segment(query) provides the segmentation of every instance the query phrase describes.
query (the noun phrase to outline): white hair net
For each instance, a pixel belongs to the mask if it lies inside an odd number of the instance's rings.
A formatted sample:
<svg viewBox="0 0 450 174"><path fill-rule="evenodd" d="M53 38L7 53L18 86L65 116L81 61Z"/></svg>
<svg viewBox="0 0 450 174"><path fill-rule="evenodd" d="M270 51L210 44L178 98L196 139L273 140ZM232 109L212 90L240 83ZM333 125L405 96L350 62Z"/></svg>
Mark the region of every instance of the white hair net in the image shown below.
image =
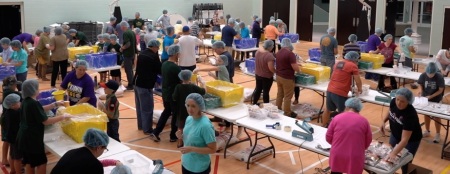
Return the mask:
<svg viewBox="0 0 450 174"><path fill-rule="evenodd" d="M192 75L192 71L188 70L183 70L178 74L178 78L179 76L180 80L185 81L187 81L191 79Z"/></svg>
<svg viewBox="0 0 450 174"><path fill-rule="evenodd" d="M83 140L86 146L91 147L107 146L109 143L109 139L108 135L104 132L98 129L92 128L91 128L87 130L83 137Z"/></svg>
<svg viewBox="0 0 450 174"><path fill-rule="evenodd" d="M186 102L185 100L186 104L189 99L190 99L194 101L199 107L201 111L204 111L206 107L205 108L205 103L203 98L200 94L196 93L193 93L189 94L186 98Z"/></svg>
<svg viewBox="0 0 450 174"><path fill-rule="evenodd" d="M75 44L73 42L69 42L71 43L68 43L68 48L75 47Z"/></svg>
<svg viewBox="0 0 450 174"><path fill-rule="evenodd" d="M22 43L18 40L13 40L10 44L11 47L20 48L22 48Z"/></svg>
<svg viewBox="0 0 450 174"><path fill-rule="evenodd" d="M360 99L356 98L350 98L346 100L345 103L345 107L351 108L358 112L360 112L362 110L363 106L363 105Z"/></svg>
<svg viewBox="0 0 450 174"><path fill-rule="evenodd" d="M218 41L214 43L213 42L212 48L216 49L217 48L225 48L225 43L222 41Z"/></svg>
<svg viewBox="0 0 450 174"><path fill-rule="evenodd" d="M114 17L110 17L110 22L114 22L118 19L117 18L113 16Z"/></svg>
<svg viewBox="0 0 450 174"><path fill-rule="evenodd" d="M229 18L228 20L228 24L234 24L235 23L235 19L233 18Z"/></svg>
<svg viewBox="0 0 450 174"><path fill-rule="evenodd" d="M77 62L75 64L75 68L77 68L81 66L86 66L84 67L88 68L88 63L84 60L77 60Z"/></svg>
<svg viewBox="0 0 450 174"><path fill-rule="evenodd" d="M158 47L159 49L160 43L158 40L154 39L152 40L151 40L147 43L147 47Z"/></svg>
<svg viewBox="0 0 450 174"><path fill-rule="evenodd" d="M20 96L14 93L12 93L5 97L4 102L3 100L3 105L6 109L10 109L11 106L15 104L20 102Z"/></svg>
<svg viewBox="0 0 450 174"><path fill-rule="evenodd" d="M380 34L380 36L383 32L384 31L380 28L376 28L375 31L376 34Z"/></svg>
<svg viewBox="0 0 450 174"><path fill-rule="evenodd" d="M178 45L173 45L169 46L169 47L167 52L169 56L172 56L180 52L180 46Z"/></svg>
<svg viewBox="0 0 450 174"><path fill-rule="evenodd" d="M60 27L56 27L54 31L55 33L55 35L61 35L63 33L63 29Z"/></svg>
<svg viewBox="0 0 450 174"><path fill-rule="evenodd" d="M334 28L331 28L327 29L327 31L328 35L329 34L337 32L336 31L336 29Z"/></svg>
<svg viewBox="0 0 450 174"><path fill-rule="evenodd" d="M114 167L111 172L110 174L132 174L132 172L130 168L128 166L124 165L119 165L115 167Z"/></svg>
<svg viewBox="0 0 450 174"><path fill-rule="evenodd" d="M39 89L39 84L38 80L34 79L27 79L29 80L25 80L22 84L22 97L24 98L31 97L37 94Z"/></svg>
<svg viewBox="0 0 450 174"><path fill-rule="evenodd" d="M10 45L11 41L9 38L5 37L4 37L0 40L0 44Z"/></svg>
<svg viewBox="0 0 450 174"><path fill-rule="evenodd" d="M290 39L288 38L283 38L281 42L281 47L284 47L282 48L286 47L290 49L292 51L293 50L293 46Z"/></svg>
<svg viewBox="0 0 450 174"><path fill-rule="evenodd" d="M396 98L397 96L401 96L405 97L409 104L412 104L414 101L414 96L413 94L409 89L405 88L400 88L402 89L398 89L396 92L396 96L395 94Z"/></svg>
<svg viewBox="0 0 450 174"><path fill-rule="evenodd" d="M278 24L283 24L283 21L281 19L277 19L276 22Z"/></svg>
<svg viewBox="0 0 450 174"><path fill-rule="evenodd" d="M353 51L349 51L349 52L345 54L344 58L348 60L354 61L358 61L358 60L360 56L357 52Z"/></svg>
<svg viewBox="0 0 450 174"><path fill-rule="evenodd" d="M438 68L435 62L430 62L426 67L425 72L428 74L433 74L437 72L438 72Z"/></svg>
<svg viewBox="0 0 450 174"><path fill-rule="evenodd" d="M270 20L269 23L271 25L275 25L276 23L276 21L274 20Z"/></svg>
<svg viewBox="0 0 450 174"><path fill-rule="evenodd" d="M352 42L353 43L357 41L357 35L353 34L350 34L348 38L349 42Z"/></svg>
<svg viewBox="0 0 450 174"><path fill-rule="evenodd" d="M269 50L270 49L271 50L274 46L274 44L272 40L267 40L263 42L263 47L265 50Z"/></svg>
<svg viewBox="0 0 450 174"><path fill-rule="evenodd" d="M257 22L261 22L262 19L261 18L257 18L256 20Z"/></svg>

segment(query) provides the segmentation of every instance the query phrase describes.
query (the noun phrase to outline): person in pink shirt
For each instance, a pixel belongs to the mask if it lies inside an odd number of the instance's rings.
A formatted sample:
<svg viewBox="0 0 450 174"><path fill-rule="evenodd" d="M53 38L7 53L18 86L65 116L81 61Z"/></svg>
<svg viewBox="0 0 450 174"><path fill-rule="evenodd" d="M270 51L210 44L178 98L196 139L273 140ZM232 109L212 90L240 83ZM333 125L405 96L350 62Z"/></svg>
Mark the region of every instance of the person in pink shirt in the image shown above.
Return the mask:
<svg viewBox="0 0 450 174"><path fill-rule="evenodd" d="M362 174L364 167L365 151L369 146L372 140L372 132L368 120L359 114L359 113L363 106L361 102L358 98L351 98L345 101L345 112L338 115L331 121L326 134L326 141L331 144L330 159L331 174L340 174L344 173L351 174Z"/></svg>
<svg viewBox="0 0 450 174"><path fill-rule="evenodd" d="M34 42L33 47L37 47L37 46L39 42L40 36L43 31L41 29L37 29L35 34L37 35L34 37Z"/></svg>

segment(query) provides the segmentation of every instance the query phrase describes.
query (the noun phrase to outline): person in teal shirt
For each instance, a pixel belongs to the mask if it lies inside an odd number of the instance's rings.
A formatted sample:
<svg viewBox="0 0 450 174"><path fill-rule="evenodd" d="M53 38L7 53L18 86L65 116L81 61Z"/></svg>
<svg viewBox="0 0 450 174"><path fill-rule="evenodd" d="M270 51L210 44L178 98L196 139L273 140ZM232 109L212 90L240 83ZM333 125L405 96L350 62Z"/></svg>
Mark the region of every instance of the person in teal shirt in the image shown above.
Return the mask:
<svg viewBox="0 0 450 174"><path fill-rule="evenodd" d="M250 30L246 27L244 22L240 22L239 25L240 30L241 38L250 38ZM249 52L244 53L246 54L241 53L241 59L242 61L246 59L244 58L249 58Z"/></svg>
<svg viewBox="0 0 450 174"><path fill-rule="evenodd" d="M161 59L162 63L163 63L168 60L169 56L167 52L167 48L173 44L176 37L176 34L174 34L174 27L171 26L166 28L168 35L164 36L163 42L162 47L163 45L163 51L161 55Z"/></svg>
<svg viewBox="0 0 450 174"><path fill-rule="evenodd" d="M192 173L209 174L211 170L211 163L210 154L215 153L216 149L216 140L215 135L214 128L211 122L207 116L202 114L205 109L205 102L203 98L200 94L196 93L190 93L185 100L186 108L190 116L186 120L185 126L182 134L181 131L177 131L177 137L184 140L184 147L179 148L182 154L182 173L187 174Z"/></svg>
<svg viewBox="0 0 450 174"><path fill-rule="evenodd" d="M16 73L16 79L19 81L23 82L26 80L27 76L27 71L28 71L27 67L27 63L28 55L26 51L22 48L22 44L21 42L17 40L13 40L11 43L11 48L12 48L14 52L12 54L10 59L6 60L5 64L13 65L15 67Z"/></svg>
<svg viewBox="0 0 450 174"><path fill-rule="evenodd" d="M409 67L413 67L412 58L412 54L410 53L415 53L414 42L411 36L413 32L414 31L410 28L406 28L404 31L404 34L406 34L399 39L400 47L405 58L404 63L403 65ZM401 60L399 60L399 62L404 62Z"/></svg>

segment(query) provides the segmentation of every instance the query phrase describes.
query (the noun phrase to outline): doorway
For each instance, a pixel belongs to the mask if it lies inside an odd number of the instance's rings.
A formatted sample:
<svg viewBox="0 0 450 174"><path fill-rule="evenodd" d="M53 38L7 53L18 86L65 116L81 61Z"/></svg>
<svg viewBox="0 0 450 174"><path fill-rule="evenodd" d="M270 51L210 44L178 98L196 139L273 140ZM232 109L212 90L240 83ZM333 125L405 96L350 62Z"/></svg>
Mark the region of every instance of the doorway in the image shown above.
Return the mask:
<svg viewBox="0 0 450 174"><path fill-rule="evenodd" d="M297 3L297 32L299 35L299 39L302 40L311 42L313 37L313 18L314 4L314 0L305 0L300 3Z"/></svg>
<svg viewBox="0 0 450 174"><path fill-rule="evenodd" d="M289 28L289 20L290 4L290 0L276 0L278 1L272 0L263 0L263 10L262 27L264 27L269 24L270 17L274 15L275 19L281 19Z"/></svg>
<svg viewBox="0 0 450 174"><path fill-rule="evenodd" d="M449 49L450 47L450 39L447 38L450 38L450 22L444 22L443 30L442 49ZM450 8L445 8L444 17L444 21L450 21Z"/></svg>
<svg viewBox="0 0 450 174"><path fill-rule="evenodd" d="M22 19L21 9L22 5L18 4L5 5L1 4L0 5L0 27L1 25L0 29L0 38L6 37L11 39L15 36L21 33L23 20Z"/></svg>

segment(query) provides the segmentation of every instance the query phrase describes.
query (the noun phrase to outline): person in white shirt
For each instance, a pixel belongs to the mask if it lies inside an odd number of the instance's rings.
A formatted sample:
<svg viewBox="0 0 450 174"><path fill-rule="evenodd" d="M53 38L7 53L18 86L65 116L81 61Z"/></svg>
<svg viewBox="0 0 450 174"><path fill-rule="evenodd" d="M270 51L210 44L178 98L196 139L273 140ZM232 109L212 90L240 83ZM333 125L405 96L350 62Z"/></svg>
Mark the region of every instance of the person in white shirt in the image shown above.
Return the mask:
<svg viewBox="0 0 450 174"><path fill-rule="evenodd" d="M178 63L181 69L183 70L187 69L193 71L196 67L196 54L195 47L202 44L202 41L196 37L190 35L190 30L188 26L184 26L182 30L183 34L179 39L178 45L179 44L181 49Z"/></svg>
<svg viewBox="0 0 450 174"><path fill-rule="evenodd" d="M443 76L447 76L450 70L450 53L449 51L445 49L440 49L436 56L436 63L439 69L442 73Z"/></svg>

